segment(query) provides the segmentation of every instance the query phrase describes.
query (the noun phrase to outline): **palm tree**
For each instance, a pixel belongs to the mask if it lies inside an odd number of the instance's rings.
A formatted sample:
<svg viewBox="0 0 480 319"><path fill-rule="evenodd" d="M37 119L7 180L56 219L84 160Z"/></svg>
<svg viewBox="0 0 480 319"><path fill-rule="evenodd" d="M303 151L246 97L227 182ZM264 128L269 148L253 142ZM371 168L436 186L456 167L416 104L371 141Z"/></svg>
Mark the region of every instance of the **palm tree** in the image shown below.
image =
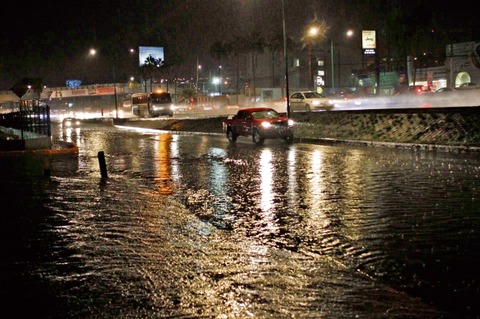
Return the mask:
<svg viewBox="0 0 480 319"><path fill-rule="evenodd" d="M169 89L169 84L171 79L174 79L175 83L178 76L178 72L177 74L173 74L173 72L175 72L179 69L174 66L180 65L183 61L183 60L182 56L175 52L171 52L168 59L164 62L159 70L159 74L164 76L165 80L166 78L167 92Z"/></svg>
<svg viewBox="0 0 480 319"><path fill-rule="evenodd" d="M276 34L270 39L266 45L270 51L271 53L272 69L271 67L272 73L272 87L275 87L275 53L279 52L279 56L283 56L283 35L281 34Z"/></svg>
<svg viewBox="0 0 480 319"><path fill-rule="evenodd" d="M236 103L238 106L238 95L240 92L239 84L240 84L239 72L240 62L240 55L247 52L247 42L245 38L241 36L236 36L229 42L230 52L235 56L236 64Z"/></svg>
<svg viewBox="0 0 480 319"><path fill-rule="evenodd" d="M155 58L151 55L149 55L144 62L144 64L140 67L142 75L145 80L145 81L150 80L151 80L150 85L150 92L152 89L152 84L154 76L158 71L158 67L159 69L163 64L163 62L161 58L157 59ZM145 92L147 92L147 88L145 85Z"/></svg>
<svg viewBox="0 0 480 319"><path fill-rule="evenodd" d="M232 50L229 42L217 41L213 43L213 44L210 48L210 52L214 59L217 60L219 65L221 65L221 63L222 59L228 57L230 54Z"/></svg>
<svg viewBox="0 0 480 319"><path fill-rule="evenodd" d="M221 41L215 41L210 47L210 52L213 58L219 62L221 62L222 58L226 57L229 55L230 51L230 47L228 43Z"/></svg>
<svg viewBox="0 0 480 319"><path fill-rule="evenodd" d="M253 93L255 97L256 95L256 81L255 77L256 67L256 58L258 53L262 53L264 52L265 44L265 39L261 36L259 32L253 31L247 39L246 48L249 53L250 51L251 57L252 67Z"/></svg>

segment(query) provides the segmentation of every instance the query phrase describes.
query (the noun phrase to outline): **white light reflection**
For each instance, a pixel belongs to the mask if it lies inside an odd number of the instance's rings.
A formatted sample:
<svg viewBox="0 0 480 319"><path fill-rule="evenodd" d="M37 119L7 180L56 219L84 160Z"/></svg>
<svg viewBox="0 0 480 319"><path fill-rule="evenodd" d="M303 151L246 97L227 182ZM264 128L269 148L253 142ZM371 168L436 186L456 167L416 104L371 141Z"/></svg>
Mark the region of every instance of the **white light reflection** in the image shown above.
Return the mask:
<svg viewBox="0 0 480 319"><path fill-rule="evenodd" d="M211 173L211 184L213 189L217 195L226 195L227 173L226 168L222 160L222 162L217 161L213 161ZM227 157L227 153L225 149L217 148L213 148L209 151L211 156L215 159L216 158L223 158Z"/></svg>
<svg viewBox="0 0 480 319"><path fill-rule="evenodd" d="M311 215L310 213L311 222L323 228L325 226L329 224L329 220L325 214L324 208L322 203L325 203L325 199L323 195L326 188L325 181L322 175L323 171L324 154L321 150L316 150L312 153L311 162L311 169L309 175L310 189L307 193L309 194L310 198L309 202Z"/></svg>
<svg viewBox="0 0 480 319"><path fill-rule="evenodd" d="M178 158L180 157L178 144L179 136L177 135L173 135L171 140L170 147L171 159L172 163L171 165L172 179L177 182L179 181L180 177Z"/></svg>
<svg viewBox="0 0 480 319"><path fill-rule="evenodd" d="M63 130L63 137L66 142L73 143L76 145L79 145L81 141L80 140L80 129L79 127L75 128L69 127Z"/></svg>
<svg viewBox="0 0 480 319"><path fill-rule="evenodd" d="M296 173L296 164L297 158L296 153L296 149L292 147L292 148L289 149L288 156L288 167L287 171L288 177L288 186L289 198L291 198L291 200L287 201L291 204L293 204L297 202L297 198L298 196L296 190L298 186L297 184Z"/></svg>
<svg viewBox="0 0 480 319"><path fill-rule="evenodd" d="M227 152L225 149L217 148L213 148L209 150L209 154L214 160L212 163L210 175L210 188L214 193L216 198L220 198L215 204L216 208L214 210L216 214L225 214L228 209L228 203L226 199L227 195L227 181L228 174L227 169L223 161L216 161L215 158L221 158L223 159L227 157Z"/></svg>
<svg viewBox="0 0 480 319"><path fill-rule="evenodd" d="M261 154L260 161L260 172L261 184L260 188L261 192L261 207L262 211L267 213L271 211L273 207L272 203L273 201L273 189L272 191L273 183L273 173L272 156L272 152L268 149L264 149Z"/></svg>

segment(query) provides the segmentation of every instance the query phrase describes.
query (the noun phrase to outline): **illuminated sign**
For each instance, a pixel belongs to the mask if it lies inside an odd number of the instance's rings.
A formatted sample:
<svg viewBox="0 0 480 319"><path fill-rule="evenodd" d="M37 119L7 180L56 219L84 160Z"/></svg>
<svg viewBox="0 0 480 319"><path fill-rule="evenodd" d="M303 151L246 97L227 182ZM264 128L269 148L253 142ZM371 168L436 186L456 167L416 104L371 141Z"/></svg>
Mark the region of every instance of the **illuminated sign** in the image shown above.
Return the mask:
<svg viewBox="0 0 480 319"><path fill-rule="evenodd" d="M150 56L157 60L161 60L163 64L164 60L164 48L162 47L154 47L140 46L139 49L139 65L140 67L144 65L146 61Z"/></svg>
<svg viewBox="0 0 480 319"><path fill-rule="evenodd" d="M71 79L73 80L67 80L66 82L66 86L73 89L77 88L81 85L82 81L80 80L75 80Z"/></svg>
<svg viewBox="0 0 480 319"><path fill-rule="evenodd" d="M362 46L364 55L375 55L376 47L376 34L374 30L363 30L362 33Z"/></svg>

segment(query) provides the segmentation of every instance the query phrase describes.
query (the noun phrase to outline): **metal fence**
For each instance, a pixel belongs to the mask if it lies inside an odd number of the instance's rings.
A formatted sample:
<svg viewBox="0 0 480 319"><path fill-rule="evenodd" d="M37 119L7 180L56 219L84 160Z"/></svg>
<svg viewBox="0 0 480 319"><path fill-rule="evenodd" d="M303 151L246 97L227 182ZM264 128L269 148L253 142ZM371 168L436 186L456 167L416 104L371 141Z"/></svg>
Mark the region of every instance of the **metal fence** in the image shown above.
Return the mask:
<svg viewBox="0 0 480 319"><path fill-rule="evenodd" d="M51 137L51 125L50 110L49 106L38 100L27 100L19 102L19 111L0 114L0 126L16 129L21 131L21 138L24 139L24 132L29 132L44 136Z"/></svg>

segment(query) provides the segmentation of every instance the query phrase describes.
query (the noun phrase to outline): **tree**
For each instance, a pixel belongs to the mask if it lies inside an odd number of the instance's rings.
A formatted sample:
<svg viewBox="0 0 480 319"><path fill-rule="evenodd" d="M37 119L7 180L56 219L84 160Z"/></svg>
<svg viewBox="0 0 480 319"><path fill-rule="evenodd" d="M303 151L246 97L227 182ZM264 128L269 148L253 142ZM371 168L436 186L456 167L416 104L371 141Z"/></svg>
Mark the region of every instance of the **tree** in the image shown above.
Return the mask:
<svg viewBox="0 0 480 319"><path fill-rule="evenodd" d="M189 101L197 96L197 92L195 88L191 87L188 87L184 89L181 94L181 99L182 97L184 101Z"/></svg>

